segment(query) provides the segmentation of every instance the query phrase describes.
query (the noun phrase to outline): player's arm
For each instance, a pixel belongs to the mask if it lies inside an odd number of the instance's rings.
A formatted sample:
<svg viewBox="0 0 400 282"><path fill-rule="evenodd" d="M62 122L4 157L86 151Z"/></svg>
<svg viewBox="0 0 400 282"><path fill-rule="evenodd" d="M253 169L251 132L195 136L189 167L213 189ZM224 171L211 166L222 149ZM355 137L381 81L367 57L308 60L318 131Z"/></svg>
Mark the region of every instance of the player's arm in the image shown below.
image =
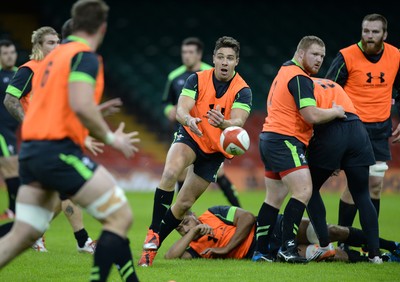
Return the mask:
<svg viewBox="0 0 400 282"><path fill-rule="evenodd" d="M18 98L14 96L7 93L6 94L4 100L4 105L8 111L17 121L21 123L23 121L24 117L24 112L22 107Z"/></svg>
<svg viewBox="0 0 400 282"><path fill-rule="evenodd" d="M104 120L98 107L95 103L93 98L95 91L96 79L99 68L99 61L96 54L88 52L83 52L76 55L71 62L71 72L69 76L68 88L69 92L69 103L72 109L82 123L89 131L91 136L105 143L110 145L116 149L121 151L126 157L129 157L139 150L131 143L139 142L139 139L134 139L132 138L138 134L136 132L125 134L123 130L125 124L121 123L118 129L113 133Z"/></svg>
<svg viewBox="0 0 400 282"><path fill-rule="evenodd" d="M189 246L189 245L194 239L207 234L211 234L212 233L212 229L209 225L205 224L199 224L191 229L183 236L176 242L173 245L166 253L165 256L166 259L175 259L173 258L189 259L193 258L192 254L186 250Z"/></svg>
<svg viewBox="0 0 400 282"><path fill-rule="evenodd" d="M345 113L343 107L334 103L330 109L326 109L320 108L316 106L316 101L314 95L314 86L313 82L310 78L303 75L298 75L293 78L289 81L288 86L289 90L293 97L298 108L300 113L307 122L313 124L320 124L328 122L337 118L346 118Z"/></svg>
<svg viewBox="0 0 400 282"><path fill-rule="evenodd" d="M31 90L31 81L33 74L32 70L28 67L21 67L16 73L9 84L6 90L6 94L3 102L5 107L14 118L20 122L22 122L24 118L24 111L20 101L20 99L27 95Z"/></svg>
<svg viewBox="0 0 400 282"><path fill-rule="evenodd" d="M243 242L249 235L256 221L255 216L250 212L240 208L236 207L230 207L226 217L224 221L227 220L232 222L232 225L236 226L235 232L228 244L224 247L220 248L210 248L203 251L202 254L210 253L214 255L224 255L229 253ZM233 220L229 219L233 216Z"/></svg>
<svg viewBox="0 0 400 282"><path fill-rule="evenodd" d="M178 101L177 108L176 118L178 122L187 127L197 135L201 137L202 133L198 128L197 124L201 122L201 117L195 117L191 116L190 111L194 106L196 102L197 96L197 84L198 79L197 78L197 74L192 74L186 81L181 93Z"/></svg>

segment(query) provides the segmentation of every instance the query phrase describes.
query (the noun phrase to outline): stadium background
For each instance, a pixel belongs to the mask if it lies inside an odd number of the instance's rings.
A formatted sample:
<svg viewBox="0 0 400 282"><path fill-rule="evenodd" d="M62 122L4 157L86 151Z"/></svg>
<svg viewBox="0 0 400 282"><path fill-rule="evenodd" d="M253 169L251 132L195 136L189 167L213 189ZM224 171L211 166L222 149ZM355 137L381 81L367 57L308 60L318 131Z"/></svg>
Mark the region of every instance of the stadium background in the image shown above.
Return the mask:
<svg viewBox="0 0 400 282"><path fill-rule="evenodd" d="M109 168L117 177L122 187L135 190L148 190L156 187L161 174L166 153L171 138L169 124L162 114L161 99L168 72L180 65L180 43L187 36L198 36L205 42L204 61L212 64L212 52L216 39L224 35L232 36L241 42L241 55L238 70L253 90L253 111L245 126L251 137L251 148L246 154L226 162L227 174L239 189L263 189L263 169L258 153L258 137L265 115L265 102L270 84L281 64L292 57L298 42L304 35L317 35L325 41L327 51L325 61L319 75L324 76L329 65L339 49L359 41L361 21L365 13L382 13L389 21L388 43L400 46L400 27L397 20L397 9L383 1L371 3L366 2L329 6L330 2L317 2L283 1L271 3L253 0L241 1L131 1L113 0L108 2L110 9L108 32L99 53L104 56L107 86L105 99L120 96L124 103L123 112L108 119L110 126L114 127L123 119L130 130L139 130L142 140L140 153L131 160L126 160L119 154L108 147L103 155L95 158ZM58 32L69 15L71 6L75 1L61 1L42 0L38 1L18 1L3 3L0 10L0 38L9 38L15 42L19 54L17 66L28 60L31 47L30 39L32 31L44 25L53 26ZM385 192L400 192L400 145L393 145L392 150L393 160L389 163L390 169L385 178ZM327 186L333 190L342 188L344 179L341 175L331 179ZM394 109L392 117L395 125L399 122Z"/></svg>

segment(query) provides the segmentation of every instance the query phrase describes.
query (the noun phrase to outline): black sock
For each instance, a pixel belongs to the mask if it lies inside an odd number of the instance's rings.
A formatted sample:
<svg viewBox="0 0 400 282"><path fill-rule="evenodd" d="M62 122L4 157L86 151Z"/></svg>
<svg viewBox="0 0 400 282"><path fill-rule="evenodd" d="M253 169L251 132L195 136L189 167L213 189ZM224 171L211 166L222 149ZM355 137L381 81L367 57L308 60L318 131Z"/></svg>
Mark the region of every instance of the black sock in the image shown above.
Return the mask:
<svg viewBox="0 0 400 282"><path fill-rule="evenodd" d="M177 181L177 185L178 193L180 191L183 185L184 181Z"/></svg>
<svg viewBox="0 0 400 282"><path fill-rule="evenodd" d="M217 178L217 182L219 186L230 203L234 206L240 207L240 204L237 195L237 193L234 187L228 178L224 175L221 176Z"/></svg>
<svg viewBox="0 0 400 282"><path fill-rule="evenodd" d="M271 234L272 234L276 223L279 210L275 208L264 202L261 207L258 214L257 218L256 241L256 247L255 249L263 254L267 254L269 251L269 246Z"/></svg>
<svg viewBox="0 0 400 282"><path fill-rule="evenodd" d="M387 251L393 252L395 251L397 247L396 242L388 240L381 238L379 238L379 247L382 249L389 250Z"/></svg>
<svg viewBox="0 0 400 282"><path fill-rule="evenodd" d="M84 247L85 244L89 237L87 232L84 227L83 229L80 230L74 233L75 238L77 241L78 245L80 248Z"/></svg>
<svg viewBox="0 0 400 282"><path fill-rule="evenodd" d="M163 220L161 224L159 235L159 239L160 245L161 247L161 244L168 235L180 224L182 220L176 219L171 210L172 209L168 209Z"/></svg>
<svg viewBox="0 0 400 282"><path fill-rule="evenodd" d="M374 206L378 217L379 217L380 205L380 199L371 199L372 202Z"/></svg>
<svg viewBox="0 0 400 282"><path fill-rule="evenodd" d="M6 184L8 193L9 203L9 209L15 213L15 206L17 193L20 185L20 181L19 177L15 177L13 178L5 179L4 181Z"/></svg>
<svg viewBox="0 0 400 282"><path fill-rule="evenodd" d="M359 247L365 246L367 244L367 240L365 235L363 231L359 229L351 227L347 227L349 228L349 233L348 238L342 243L344 243L350 246Z"/></svg>
<svg viewBox="0 0 400 282"><path fill-rule="evenodd" d="M286 206L284 211L282 231L282 242L285 243L291 240L295 240L298 230L306 205L298 200L291 197Z"/></svg>
<svg viewBox="0 0 400 282"><path fill-rule="evenodd" d="M354 219L357 212L357 208L355 204L350 204L343 202L345 201L340 200L339 207L339 217L338 224L342 226L352 226L353 224Z"/></svg>
<svg viewBox="0 0 400 282"><path fill-rule="evenodd" d="M161 221L169 208L173 200L174 195L174 191L165 191L157 187L155 192L154 199L154 204L153 208L152 221L150 226L149 229L151 229L158 234Z"/></svg>
<svg viewBox="0 0 400 282"><path fill-rule="evenodd" d="M94 254L94 264L91 271L90 281L106 281L110 271L112 264L120 260L118 257L121 256L121 253L125 253L127 251L123 248L127 248L125 239L114 233L107 231L103 231L99 238L96 246L96 250Z"/></svg>
<svg viewBox="0 0 400 282"><path fill-rule="evenodd" d="M362 256L361 257L360 252L353 250L345 250L348 256L348 261L352 263L361 262L368 262L368 258L366 256Z"/></svg>
<svg viewBox="0 0 400 282"><path fill-rule="evenodd" d="M11 229L13 225L13 222L10 222L6 223L0 226L0 238L7 234Z"/></svg>
<svg viewBox="0 0 400 282"><path fill-rule="evenodd" d="M119 253L118 254L115 263L121 277L123 281L130 282L137 282L139 281L137 276L135 272L132 255L129 244L129 240L125 239Z"/></svg>

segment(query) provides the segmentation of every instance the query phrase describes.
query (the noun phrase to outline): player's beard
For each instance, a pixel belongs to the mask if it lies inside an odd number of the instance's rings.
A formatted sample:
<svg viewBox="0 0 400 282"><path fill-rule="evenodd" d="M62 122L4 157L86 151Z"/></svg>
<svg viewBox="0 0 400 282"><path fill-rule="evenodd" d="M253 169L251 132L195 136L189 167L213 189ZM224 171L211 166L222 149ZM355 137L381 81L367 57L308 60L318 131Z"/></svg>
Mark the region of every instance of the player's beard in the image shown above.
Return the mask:
<svg viewBox="0 0 400 282"><path fill-rule="evenodd" d="M382 37L379 41L372 43L373 42L368 42L362 39L361 41L364 52L369 55L375 55L379 53L382 49L384 41Z"/></svg>

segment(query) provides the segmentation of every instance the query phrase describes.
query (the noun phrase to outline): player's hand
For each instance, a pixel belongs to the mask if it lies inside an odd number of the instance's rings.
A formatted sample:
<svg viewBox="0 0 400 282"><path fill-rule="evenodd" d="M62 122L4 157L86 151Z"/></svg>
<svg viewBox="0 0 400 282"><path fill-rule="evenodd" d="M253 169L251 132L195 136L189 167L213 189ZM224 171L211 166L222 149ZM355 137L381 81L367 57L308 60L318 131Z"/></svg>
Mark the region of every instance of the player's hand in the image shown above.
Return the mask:
<svg viewBox="0 0 400 282"><path fill-rule="evenodd" d="M212 227L206 224L198 224L198 225L194 227L197 234L201 235L202 236L207 235L214 236L213 230Z"/></svg>
<svg viewBox="0 0 400 282"><path fill-rule="evenodd" d="M217 257L222 256L228 254L229 250L225 247L220 247L222 248L208 248L201 252L201 255L207 255L207 254L211 256L212 257Z"/></svg>
<svg viewBox="0 0 400 282"><path fill-rule="evenodd" d="M224 116L221 112L221 108L220 105L216 105L215 109L212 109L207 112L207 115L208 121L212 126L216 127L221 128L225 120Z"/></svg>
<svg viewBox="0 0 400 282"><path fill-rule="evenodd" d="M399 123L394 131L393 130L392 136L396 136L392 139L392 143L400 143L400 123Z"/></svg>
<svg viewBox="0 0 400 282"><path fill-rule="evenodd" d="M92 137L91 136L87 136L84 142L85 147L94 155L97 156L99 152L100 153L104 153L103 152L104 143L98 141Z"/></svg>
<svg viewBox="0 0 400 282"><path fill-rule="evenodd" d="M120 112L120 107L121 107L123 103L121 99L119 98L115 98L107 101L98 105L98 107L101 112L103 117L105 117L111 115L115 113Z"/></svg>
<svg viewBox="0 0 400 282"><path fill-rule="evenodd" d="M344 109L341 105L337 105L334 100L332 103L332 109L336 110L337 115L335 116L338 118L347 118L346 114L345 113Z"/></svg>
<svg viewBox="0 0 400 282"><path fill-rule="evenodd" d="M122 152L126 158L128 158L132 157L135 153L139 151L139 149L133 144L139 143L141 139L137 138L134 138L140 134L136 131L128 133L124 133L123 131L125 126L125 122L121 122L118 128L114 133L115 137L113 141L113 142L109 144L114 148Z"/></svg>
<svg viewBox="0 0 400 282"><path fill-rule="evenodd" d="M201 137L203 136L202 132L200 130L197 125L199 123L202 121L200 118L196 117L189 117L187 120L187 125L193 133L194 132L197 136Z"/></svg>

